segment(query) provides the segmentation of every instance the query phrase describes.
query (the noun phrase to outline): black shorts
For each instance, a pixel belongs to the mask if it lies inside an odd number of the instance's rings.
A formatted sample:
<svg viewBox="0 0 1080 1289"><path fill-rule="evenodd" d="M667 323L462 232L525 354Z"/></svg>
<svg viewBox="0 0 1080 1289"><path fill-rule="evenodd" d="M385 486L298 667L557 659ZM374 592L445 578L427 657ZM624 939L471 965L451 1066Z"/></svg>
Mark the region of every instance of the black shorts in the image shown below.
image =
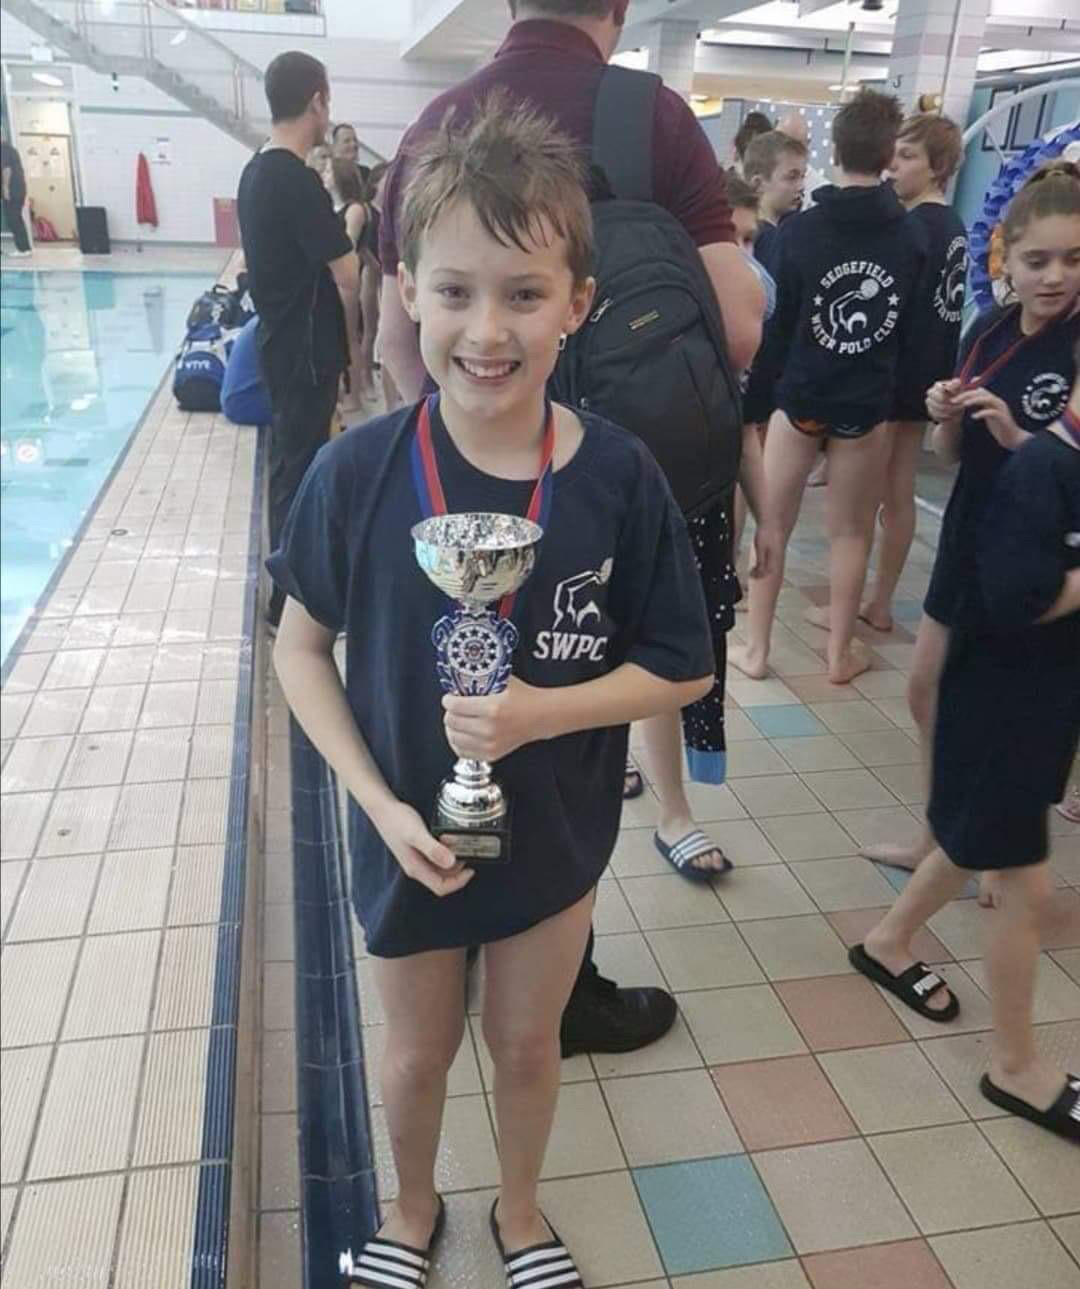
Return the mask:
<svg viewBox="0 0 1080 1289"><path fill-rule="evenodd" d="M996 641L964 631L954 633L942 676L934 738L931 795L927 814L934 837L953 863L962 868L980 871L1029 866L1043 861L1049 852L1048 813L1052 804L1064 796L1080 729L1080 697L1075 692L1075 667L1029 667L1022 658L1002 658Z"/></svg>
<svg viewBox="0 0 1080 1289"><path fill-rule="evenodd" d="M855 423L845 424L825 422L808 418L796 418L785 412L793 426L797 431L809 437L824 439L830 438L854 440L864 437L877 428L881 421L875 421L870 424Z"/></svg>

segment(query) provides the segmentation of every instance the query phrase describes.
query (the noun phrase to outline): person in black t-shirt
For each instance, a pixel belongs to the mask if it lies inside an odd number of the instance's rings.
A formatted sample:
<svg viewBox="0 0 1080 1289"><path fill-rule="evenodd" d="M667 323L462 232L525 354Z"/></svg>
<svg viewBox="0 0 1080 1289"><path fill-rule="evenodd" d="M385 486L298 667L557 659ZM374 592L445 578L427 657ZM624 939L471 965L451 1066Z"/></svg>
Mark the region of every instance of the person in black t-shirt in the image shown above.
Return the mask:
<svg viewBox="0 0 1080 1289"><path fill-rule="evenodd" d="M2 173L2 197L4 214L13 236L16 250L11 255L20 257L31 254L30 243L22 211L27 195L26 183L21 159L17 150L9 143L5 126L0 149L0 169Z"/></svg>
<svg viewBox="0 0 1080 1289"><path fill-rule="evenodd" d="M1041 930L1058 895L1049 861L1048 807L1062 795L1080 734L1080 377L1073 375L1071 400L1059 419L1036 435L1020 432L998 396L979 391L984 435L1000 439L1004 459L990 485L981 518L972 515L964 613L951 634L940 686L929 815L937 844L888 913L849 954L853 965L924 1017L946 1022L960 1010L940 977L915 959L910 942L931 917L960 893L972 870L996 873L997 897L985 958L987 990L993 1000L994 1033L980 1091L994 1105L1080 1144L1080 1081L1037 1044L1032 1019ZM1038 397L1045 407L1049 382L1043 372ZM1080 351L1078 338L1071 353L1074 372Z"/></svg>
<svg viewBox="0 0 1080 1289"><path fill-rule="evenodd" d="M357 332L358 260L319 176L304 162L310 151L324 142L329 120L329 87L324 66L310 55L293 51L276 56L266 71L265 86L273 123L270 140L246 165L239 183L238 212L250 289L260 320L257 337L260 366L273 406L269 459L269 524L271 545L277 544L290 504L309 464L329 435L341 375L348 367L347 335ZM267 619L276 628L284 603L284 592L273 589Z"/></svg>
<svg viewBox="0 0 1080 1289"><path fill-rule="evenodd" d="M953 375L959 343L967 277L967 233L963 222L947 201L944 193L964 154L960 128L949 118L930 113L910 117L901 128L890 172L896 194L926 232L928 258L920 298L915 304L918 322L907 331L908 350L901 355L894 410L888 429L890 444L884 496L880 517L882 530L876 574L868 599L860 611L860 618L883 633L893 630L892 602L915 532L915 478L927 423L926 394L935 383Z"/></svg>
<svg viewBox="0 0 1080 1289"><path fill-rule="evenodd" d="M1064 407L1076 372L1073 348L1080 334L1080 168L1058 161L1039 170L1011 203L1004 219L1005 262L1015 303L978 317L962 339L957 377L936 383L927 394L927 409L935 423L934 449L946 462L960 464L944 518L911 666L907 698L929 769L940 682L952 631L968 624L975 578L975 543L998 473L1018 445L1049 427ZM873 861L913 870L932 852L937 841L928 825L914 843L880 842L861 851Z"/></svg>
<svg viewBox="0 0 1080 1289"><path fill-rule="evenodd" d="M445 126L418 155L402 208L400 291L439 394L338 436L320 452L300 489L269 570L289 595L273 655L282 687L297 719L349 789L354 898L387 1020L381 1082L401 1191L379 1234L340 1263L350 1285L423 1284L444 1211L433 1178L446 1083L465 1025L466 948L485 946L483 1031L493 1059L501 1177L490 1223L510 1279L582 1289L582 1280L537 1208L537 1186L558 1092L561 1017L584 954L595 892L619 833L629 723L700 701L713 685L714 647L688 530L655 460L639 439L594 415L547 402L545 390L563 336L580 328L592 307L591 218L574 142L529 108L493 97L461 132ZM442 694L431 633L449 605L416 562L411 531L428 514L480 512L539 516L544 530L532 574L506 612L516 630L511 677L502 693ZM434 836L427 821L453 755L492 761L513 802L509 863L467 863ZM331 654L340 630L348 641L344 683ZM419 1272L407 1278L381 1274L403 1256Z"/></svg>

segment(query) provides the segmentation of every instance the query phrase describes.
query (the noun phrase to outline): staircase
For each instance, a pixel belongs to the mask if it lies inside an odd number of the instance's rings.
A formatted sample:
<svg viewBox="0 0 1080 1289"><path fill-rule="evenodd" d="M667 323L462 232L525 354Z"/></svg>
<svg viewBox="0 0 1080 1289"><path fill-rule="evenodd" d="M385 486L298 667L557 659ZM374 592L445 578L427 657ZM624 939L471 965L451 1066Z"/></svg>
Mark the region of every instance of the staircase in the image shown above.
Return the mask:
<svg viewBox="0 0 1080 1289"><path fill-rule="evenodd" d="M3 10L72 60L104 75L139 76L246 147L256 150L269 134L270 122L262 88L263 72L163 0L120 0L105 6L98 0L0 0Z"/></svg>

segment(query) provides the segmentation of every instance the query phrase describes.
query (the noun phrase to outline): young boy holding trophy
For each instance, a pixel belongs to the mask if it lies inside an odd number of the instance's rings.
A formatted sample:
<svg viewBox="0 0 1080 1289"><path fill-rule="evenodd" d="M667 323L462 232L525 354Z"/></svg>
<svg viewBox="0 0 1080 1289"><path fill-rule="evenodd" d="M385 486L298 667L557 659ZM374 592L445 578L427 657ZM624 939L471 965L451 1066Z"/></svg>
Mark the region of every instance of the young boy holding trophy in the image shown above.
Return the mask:
<svg viewBox="0 0 1080 1289"><path fill-rule="evenodd" d="M352 1286L423 1286L446 1214L433 1177L449 1068L464 1034L466 946L485 945L484 1036L493 1057L501 1182L490 1225L509 1278L581 1286L574 1262L538 1209L537 1187L559 1085L559 1022L585 948L596 886L618 835L629 722L688 705L712 687L712 650L700 582L683 521L656 463L637 439L606 422L546 401L545 387L563 337L583 324L591 302L589 209L573 144L533 111L493 99L461 131L445 125L416 158L402 213L400 290L438 394L347 433L323 448L304 481L269 569L289 597L274 650L278 674L294 714L350 792L354 906L364 928L387 1021L383 1090L400 1190L378 1234L341 1263ZM341 630L347 633L347 683L343 686L330 651Z"/></svg>

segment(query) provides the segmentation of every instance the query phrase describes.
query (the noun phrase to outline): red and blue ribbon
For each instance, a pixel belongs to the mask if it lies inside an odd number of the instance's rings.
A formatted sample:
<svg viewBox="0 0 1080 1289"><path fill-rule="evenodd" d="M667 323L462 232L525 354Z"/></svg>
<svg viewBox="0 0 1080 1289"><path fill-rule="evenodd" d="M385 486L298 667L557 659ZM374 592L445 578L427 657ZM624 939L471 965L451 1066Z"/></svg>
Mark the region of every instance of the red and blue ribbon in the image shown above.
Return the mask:
<svg viewBox="0 0 1080 1289"><path fill-rule="evenodd" d="M415 489L422 517L426 519L447 514L448 510L435 451L431 427L432 414L437 410L438 394L431 394L421 405L411 451L411 467ZM554 470L555 424L552 404L548 400L545 405L546 417L539 472L525 517L542 528L546 528L552 503ZM505 596L500 604L499 615L504 618L510 618L517 594Z"/></svg>

